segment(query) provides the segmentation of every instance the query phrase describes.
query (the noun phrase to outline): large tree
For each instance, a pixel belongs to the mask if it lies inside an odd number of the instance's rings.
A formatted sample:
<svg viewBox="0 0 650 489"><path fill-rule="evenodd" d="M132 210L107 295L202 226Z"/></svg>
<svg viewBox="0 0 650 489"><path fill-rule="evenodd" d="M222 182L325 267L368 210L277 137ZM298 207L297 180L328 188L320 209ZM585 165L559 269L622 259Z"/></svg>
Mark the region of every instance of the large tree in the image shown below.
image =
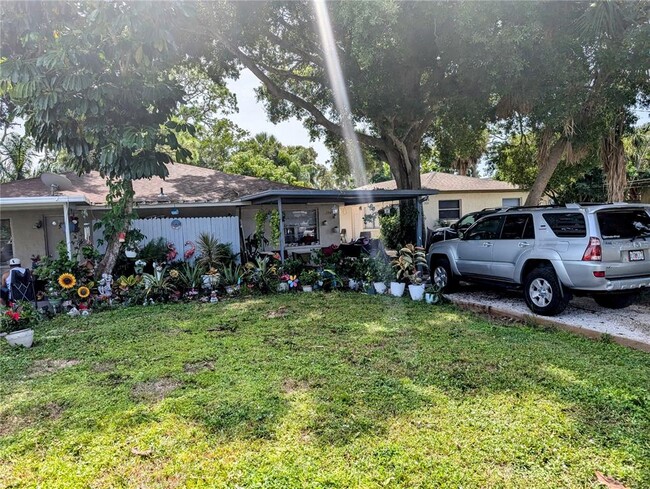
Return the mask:
<svg viewBox="0 0 650 489"><path fill-rule="evenodd" d="M204 54L208 70L216 77L222 76L224 62L246 67L263 82L263 88L257 93L275 122L293 116L301 118L314 134L345 139L345 124L351 117L358 141L387 162L400 188L419 188L422 141L442 107L457 98L472 97L487 103L490 90L483 75L487 66L481 43L474 44L466 32L471 29L471 20L464 3L442 2L327 2L326 8L330 15L335 43L334 50L328 50L319 34L319 23L324 21L322 15L317 19L313 2L270 2L204 3L204 33L214 36L216 51ZM339 59L350 104L350 114L341 113L334 100L342 94L333 92L327 63L335 56ZM499 8L497 4L483 8L483 14L488 15L492 7Z"/></svg>
<svg viewBox="0 0 650 489"><path fill-rule="evenodd" d="M105 235L109 237L107 251L98 271L111 272L120 246L116 234L127 229L133 206L132 179L167 176L166 165L172 163L172 153L180 161L188 154L178 143L175 133L179 125L168 121L185 94L170 72L183 58L173 35L190 30L185 4L179 3L77 1L31 2L4 2L0 4L3 27L1 36L3 59L0 65L0 89L14 104L18 115L24 119L26 133L33 137L37 148L64 150L73 157L76 171L98 170L108 181L112 207L104 220Z"/></svg>

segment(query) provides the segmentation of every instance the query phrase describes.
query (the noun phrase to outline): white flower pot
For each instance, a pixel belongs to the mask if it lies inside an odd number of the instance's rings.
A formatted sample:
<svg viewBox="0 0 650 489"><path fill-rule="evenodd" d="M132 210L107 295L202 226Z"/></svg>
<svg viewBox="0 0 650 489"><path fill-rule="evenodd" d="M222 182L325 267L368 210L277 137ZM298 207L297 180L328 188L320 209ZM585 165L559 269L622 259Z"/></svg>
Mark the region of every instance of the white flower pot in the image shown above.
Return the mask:
<svg viewBox="0 0 650 489"><path fill-rule="evenodd" d="M28 348L32 347L34 333L33 329L25 329L6 334L6 337L5 337L10 346L17 346L19 345Z"/></svg>
<svg viewBox="0 0 650 489"><path fill-rule="evenodd" d="M289 290L289 286L287 282L280 282L277 286L277 291L280 292L288 292Z"/></svg>
<svg viewBox="0 0 650 489"><path fill-rule="evenodd" d="M136 257L137 255L137 251L132 249L126 249L125 251L125 255L126 257L131 259Z"/></svg>
<svg viewBox="0 0 650 489"><path fill-rule="evenodd" d="M383 294L386 292L387 288L386 284L382 282L374 282L373 285L374 288L378 295L379 294Z"/></svg>
<svg viewBox="0 0 650 489"><path fill-rule="evenodd" d="M409 293L413 301L419 301L423 300L425 288L425 284L416 285L412 284L410 285L409 286Z"/></svg>
<svg viewBox="0 0 650 489"><path fill-rule="evenodd" d="M427 304L434 304L438 302L439 298L440 297L436 294L430 293L426 293L425 296L425 300Z"/></svg>
<svg viewBox="0 0 650 489"><path fill-rule="evenodd" d="M303 285L302 288L303 292L313 292L313 286L311 285Z"/></svg>
<svg viewBox="0 0 650 489"><path fill-rule="evenodd" d="M400 297L404 294L405 288L405 283L391 282L390 285L390 293L391 295L396 297Z"/></svg>

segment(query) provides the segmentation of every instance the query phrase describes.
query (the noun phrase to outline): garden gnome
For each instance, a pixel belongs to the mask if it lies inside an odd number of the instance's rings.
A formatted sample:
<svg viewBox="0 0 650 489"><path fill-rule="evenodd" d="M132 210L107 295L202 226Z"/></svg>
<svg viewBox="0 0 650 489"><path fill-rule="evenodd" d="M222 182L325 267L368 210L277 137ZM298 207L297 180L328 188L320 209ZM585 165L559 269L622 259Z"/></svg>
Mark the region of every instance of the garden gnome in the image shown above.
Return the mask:
<svg viewBox="0 0 650 489"><path fill-rule="evenodd" d="M212 291L210 297L210 303L217 303L218 301L217 293L216 291Z"/></svg>

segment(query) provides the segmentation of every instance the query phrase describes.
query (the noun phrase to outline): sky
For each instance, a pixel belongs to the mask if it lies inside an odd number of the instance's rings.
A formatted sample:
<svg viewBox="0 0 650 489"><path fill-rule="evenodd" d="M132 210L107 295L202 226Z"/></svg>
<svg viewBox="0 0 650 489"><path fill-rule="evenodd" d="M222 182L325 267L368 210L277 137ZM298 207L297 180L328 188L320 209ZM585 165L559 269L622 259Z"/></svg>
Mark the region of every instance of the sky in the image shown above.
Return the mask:
<svg viewBox="0 0 650 489"><path fill-rule="evenodd" d="M317 162L324 164L330 159L330 153L320 140L311 141L308 131L304 128L301 122L294 118L288 121L277 124L273 124L268 117L262 103L257 102L254 89L262 84L249 70L244 70L238 80L230 81L227 85L230 90L236 94L239 112L228 116L233 122L253 135L264 132L274 135L283 145L295 145L310 146L314 148L318 154Z"/></svg>

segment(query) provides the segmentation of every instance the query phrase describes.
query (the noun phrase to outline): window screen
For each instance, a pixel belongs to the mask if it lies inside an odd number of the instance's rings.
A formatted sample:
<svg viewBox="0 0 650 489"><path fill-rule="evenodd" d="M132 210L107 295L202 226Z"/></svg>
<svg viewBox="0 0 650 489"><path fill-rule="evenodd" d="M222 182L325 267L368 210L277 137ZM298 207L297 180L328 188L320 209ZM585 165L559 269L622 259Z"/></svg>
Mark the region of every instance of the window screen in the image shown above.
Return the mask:
<svg viewBox="0 0 650 489"><path fill-rule="evenodd" d="M460 200L440 200L439 203L439 219L458 219L461 217L460 206Z"/></svg>
<svg viewBox="0 0 650 489"><path fill-rule="evenodd" d="M503 198L502 201L502 207L516 207L521 205L521 199L519 198Z"/></svg>
<svg viewBox="0 0 650 489"><path fill-rule="evenodd" d="M543 217L557 237L586 237L586 226L584 216L580 213L544 213Z"/></svg>

